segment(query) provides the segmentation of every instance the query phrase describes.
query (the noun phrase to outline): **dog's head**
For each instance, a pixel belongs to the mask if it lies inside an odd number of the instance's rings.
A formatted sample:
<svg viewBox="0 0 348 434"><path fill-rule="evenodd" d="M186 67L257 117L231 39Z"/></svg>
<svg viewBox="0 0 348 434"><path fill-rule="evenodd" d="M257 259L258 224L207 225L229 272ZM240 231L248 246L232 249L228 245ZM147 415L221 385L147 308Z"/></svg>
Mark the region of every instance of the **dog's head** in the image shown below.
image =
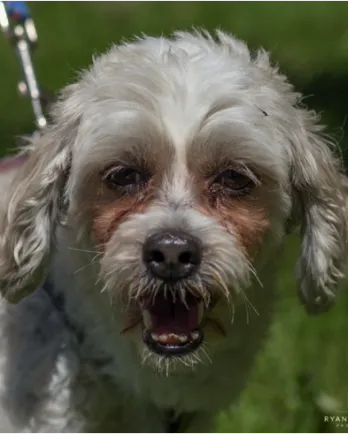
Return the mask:
<svg viewBox="0 0 348 434"><path fill-rule="evenodd" d="M178 33L173 40L148 38L113 48L82 75L79 81L65 90L53 113L53 123L32 148L12 196L2 241L1 290L7 299L16 300L37 287L45 274L56 225L62 218L73 228L77 238L97 251L100 259L100 280L113 302L125 305L132 319L129 327L143 324L143 340L154 353L179 356L193 351L202 344L205 327L222 328L209 314L217 304L233 304L244 291L291 227L300 225L302 240L298 274L301 299L310 311L328 310L334 300L336 286L343 275L346 256L347 216L344 191L346 186L339 164L322 135L315 116L299 106L300 97L270 63L267 54L260 50L253 58L243 43L223 33L218 33L216 42L209 35Z"/></svg>

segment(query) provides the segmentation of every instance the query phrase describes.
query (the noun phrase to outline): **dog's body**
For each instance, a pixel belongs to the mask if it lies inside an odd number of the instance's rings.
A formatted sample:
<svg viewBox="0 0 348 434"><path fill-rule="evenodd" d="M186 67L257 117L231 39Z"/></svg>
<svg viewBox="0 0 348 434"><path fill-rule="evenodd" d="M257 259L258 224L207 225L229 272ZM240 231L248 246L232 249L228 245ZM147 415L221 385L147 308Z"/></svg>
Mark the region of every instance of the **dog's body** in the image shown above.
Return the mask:
<svg viewBox="0 0 348 434"><path fill-rule="evenodd" d="M208 35L182 33L173 40L148 38L112 49L65 92L55 111L53 122L40 139L33 143L15 181L4 217L0 271L1 291L15 305L1 302L1 387L3 410L14 430L39 432L124 431L128 432L209 431L216 412L227 408L242 389L270 322L277 291L276 274L286 233L295 225L302 224L302 250L299 265L300 295L310 311L327 310L333 303L335 286L343 276L346 248L347 223L344 178L311 113L297 106L300 97L269 63L267 55L260 51L253 59L244 44L220 32L218 43Z"/></svg>

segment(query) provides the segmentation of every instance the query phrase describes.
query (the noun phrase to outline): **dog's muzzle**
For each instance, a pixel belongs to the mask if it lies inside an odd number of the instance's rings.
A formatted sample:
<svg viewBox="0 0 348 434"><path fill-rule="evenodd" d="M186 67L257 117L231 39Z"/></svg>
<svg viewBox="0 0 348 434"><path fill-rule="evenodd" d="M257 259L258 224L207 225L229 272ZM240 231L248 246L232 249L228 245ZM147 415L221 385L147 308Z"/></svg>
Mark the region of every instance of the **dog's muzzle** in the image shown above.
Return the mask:
<svg viewBox="0 0 348 434"><path fill-rule="evenodd" d="M182 294L177 288L183 283L180 287L185 288L185 279L191 278L199 268L202 258L202 246L198 239L186 233L173 231L157 233L149 237L143 245L143 260L149 274L162 282L154 297L143 300L142 306L143 322L143 341L152 351L161 355L170 356L184 355L197 349L203 341L203 331L201 324L205 307L202 298L186 290Z"/></svg>

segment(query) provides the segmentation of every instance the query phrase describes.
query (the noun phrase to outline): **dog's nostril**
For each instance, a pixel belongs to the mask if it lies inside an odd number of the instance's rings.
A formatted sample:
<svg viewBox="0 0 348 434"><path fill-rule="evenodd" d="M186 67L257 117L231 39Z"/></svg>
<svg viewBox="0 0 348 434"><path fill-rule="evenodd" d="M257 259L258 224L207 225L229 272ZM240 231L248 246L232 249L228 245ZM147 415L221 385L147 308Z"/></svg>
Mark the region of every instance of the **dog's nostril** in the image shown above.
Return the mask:
<svg viewBox="0 0 348 434"><path fill-rule="evenodd" d="M182 253L181 253L178 258L178 259L181 264L188 264L192 262L193 262L193 256L191 252L187 251Z"/></svg>
<svg viewBox="0 0 348 434"><path fill-rule="evenodd" d="M169 281L175 281L187 277L192 274L199 265L201 260L202 251L202 247L200 243L196 238L184 233L178 233L166 232L153 235L148 238L144 244L143 251L143 260L148 270L156 277Z"/></svg>
<svg viewBox="0 0 348 434"><path fill-rule="evenodd" d="M155 262L160 263L165 262L165 257L161 251L153 251L151 255L149 256L149 260Z"/></svg>

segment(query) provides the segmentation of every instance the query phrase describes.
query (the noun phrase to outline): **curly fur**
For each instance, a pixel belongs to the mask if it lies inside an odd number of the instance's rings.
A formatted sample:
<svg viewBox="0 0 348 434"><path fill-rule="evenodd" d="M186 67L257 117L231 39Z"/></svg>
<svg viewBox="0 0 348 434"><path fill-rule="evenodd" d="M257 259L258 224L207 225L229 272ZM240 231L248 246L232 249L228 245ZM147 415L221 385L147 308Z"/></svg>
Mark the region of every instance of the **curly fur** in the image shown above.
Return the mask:
<svg viewBox="0 0 348 434"><path fill-rule="evenodd" d="M13 171L2 171L0 183L12 182L7 202L2 204L0 257L1 321L0 378L2 431L27 432L162 432L168 429L169 414L179 417L179 431L210 431L215 413L229 406L244 386L255 357L268 328L276 292L276 274L286 233L301 226L301 249L298 262L299 297L309 312L324 312L334 304L338 285L345 274L347 250L347 181L331 143L325 137L316 115L301 106L301 97L272 64L263 49L252 55L244 43L218 30L215 39L209 33L176 33L172 39L144 37L112 48L82 74L76 84L66 87L53 111L51 125L28 146L27 157L13 180ZM199 293L208 303L211 297L220 297L206 324L205 344L193 355L169 361L150 352L142 343L139 326L124 334L134 300L144 293L161 291L162 286L147 275L140 253L144 240L156 230L183 229L201 240L205 251L200 273L195 279L167 289L184 297L187 291ZM100 171L117 160L145 165L153 174L152 190L144 197L119 198L104 187L100 179ZM255 191L245 198L232 202L224 197L212 208L204 170L215 172L228 163L236 165L255 178ZM59 311L41 285L49 277L57 294L64 296L64 312ZM218 319L226 333L223 338L214 325ZM83 331L83 340L78 339L77 330Z"/></svg>

